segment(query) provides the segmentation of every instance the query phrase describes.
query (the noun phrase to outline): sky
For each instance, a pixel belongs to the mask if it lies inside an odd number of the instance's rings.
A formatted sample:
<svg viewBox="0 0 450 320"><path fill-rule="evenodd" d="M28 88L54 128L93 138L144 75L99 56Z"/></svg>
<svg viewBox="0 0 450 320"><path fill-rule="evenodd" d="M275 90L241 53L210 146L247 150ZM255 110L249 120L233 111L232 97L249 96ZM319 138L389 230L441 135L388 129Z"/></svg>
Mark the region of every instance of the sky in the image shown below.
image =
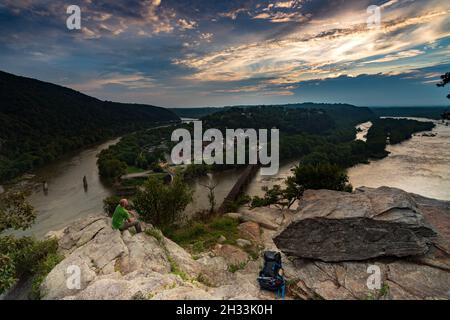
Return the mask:
<svg viewBox="0 0 450 320"><path fill-rule="evenodd" d="M103 100L148 104L169 107L192 107L252 104L276 104L306 102L348 103L363 106L435 106L448 104L446 89L436 87L440 75L450 71L450 0L272 0L139 0L121 1L99 0L1 0L0 5L0 70L66 86ZM81 10L81 30L69 30L65 24L70 15L66 11L69 5L78 5Z"/></svg>

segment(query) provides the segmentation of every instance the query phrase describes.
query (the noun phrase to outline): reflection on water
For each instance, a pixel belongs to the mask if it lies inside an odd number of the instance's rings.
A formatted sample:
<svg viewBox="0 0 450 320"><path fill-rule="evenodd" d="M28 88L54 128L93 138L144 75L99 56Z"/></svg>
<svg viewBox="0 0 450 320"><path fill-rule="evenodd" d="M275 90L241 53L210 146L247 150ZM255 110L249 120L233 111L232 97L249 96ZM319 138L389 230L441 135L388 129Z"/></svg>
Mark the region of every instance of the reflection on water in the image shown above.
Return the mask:
<svg viewBox="0 0 450 320"><path fill-rule="evenodd" d="M446 126L436 120L437 127L432 132L438 134L434 137L424 136L419 132L409 140L397 145L388 146L387 149L391 154L387 158L366 164L357 165L348 171L351 184L355 187L363 186L372 187L388 186L400 188L406 191L437 199L450 200L450 127ZM419 119L425 121L431 121L432 120Z"/></svg>
<svg viewBox="0 0 450 320"><path fill-rule="evenodd" d="M297 160L293 161L290 161L280 165L279 170L277 175L271 176L267 176L261 175L261 170L259 170L255 178L251 181L246 190L246 193L251 196L258 196L262 197L266 193L262 189L265 187L271 188L275 185L279 185L284 186L284 182L286 178L292 175L291 170L300 162Z"/></svg>
<svg viewBox="0 0 450 320"><path fill-rule="evenodd" d="M82 151L75 155L68 156L56 162L42 168L36 171L36 178L40 181L34 189L29 198L30 204L34 207L37 212L37 218L33 226L29 230L13 233L19 235L33 235L37 237L43 237L48 231L61 229L66 226L71 222L81 217L94 213L102 212L102 200L113 192L100 181L96 163L97 159L97 154L102 150L107 148L111 145L117 143L119 138ZM43 183L45 180L48 185L48 192L44 192ZM83 185L83 177L86 176L87 188L85 189Z"/></svg>
<svg viewBox="0 0 450 320"><path fill-rule="evenodd" d="M367 122L357 125L356 128L358 131L356 135L356 139L354 140L360 140L366 142L367 140L367 135L370 128L371 128L373 124L370 120L369 122Z"/></svg>
<svg viewBox="0 0 450 320"><path fill-rule="evenodd" d="M213 174L208 174L207 176L196 179L194 183L190 183L194 191L193 198L193 202L189 204L185 210L185 215L188 216L200 211L209 210L210 206L208 198L209 189L204 186L212 186L217 185L214 190L214 194L217 205L216 206L216 210L220 205L233 187L235 183L244 169L237 169L235 170L228 170L221 172L216 172Z"/></svg>

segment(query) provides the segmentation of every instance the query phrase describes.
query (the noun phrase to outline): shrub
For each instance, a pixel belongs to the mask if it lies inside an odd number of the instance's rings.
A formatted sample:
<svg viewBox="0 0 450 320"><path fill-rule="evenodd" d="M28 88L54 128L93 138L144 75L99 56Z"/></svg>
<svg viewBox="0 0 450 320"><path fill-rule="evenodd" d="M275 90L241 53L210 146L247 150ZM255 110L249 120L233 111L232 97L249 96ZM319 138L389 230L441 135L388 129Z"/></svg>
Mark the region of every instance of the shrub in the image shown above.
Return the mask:
<svg viewBox="0 0 450 320"><path fill-rule="evenodd" d="M36 268L32 283L31 295L30 298L35 299L40 299L40 287L45 278L56 265L63 260L63 256L55 252L47 254L46 258L39 262Z"/></svg>
<svg viewBox="0 0 450 320"><path fill-rule="evenodd" d="M0 233L5 230L9 229L24 230L31 226L34 221L36 217L35 211L32 206L27 203L25 194L21 192L16 192L12 193L8 193L0 198Z"/></svg>
<svg viewBox="0 0 450 320"><path fill-rule="evenodd" d="M108 197L103 200L103 206L104 212L108 214L111 218L116 208L119 203L120 199L120 197L118 196L113 195L113 196Z"/></svg>
<svg viewBox="0 0 450 320"><path fill-rule="evenodd" d="M0 293L2 293L9 289L9 288L13 286L16 280L15 275L15 268L14 264L12 260L9 256L1 254L0 255Z"/></svg>
<svg viewBox="0 0 450 320"><path fill-rule="evenodd" d="M176 228L167 228L164 232L168 237L181 246L192 251L194 254L206 251L216 244L220 236L225 236L227 243L234 244L238 236L238 230L239 220L227 217L215 217L204 223L192 222L187 225Z"/></svg>
<svg viewBox="0 0 450 320"><path fill-rule="evenodd" d="M320 163L315 165L301 164L293 169L294 175L293 179L288 179L287 183L300 187L305 190L310 189L318 190L323 189L342 191L349 190L348 183L348 177L345 170L336 165L327 163Z"/></svg>
<svg viewBox="0 0 450 320"><path fill-rule="evenodd" d="M143 189L138 191L134 201L135 207L140 214L142 219L147 222L151 223L156 226L168 226L174 223L179 218L181 213L192 200L192 190L179 177L175 177L174 181L170 185L165 185L161 180L151 176L143 185Z"/></svg>
<svg viewBox="0 0 450 320"><path fill-rule="evenodd" d="M105 159L100 161L98 161L99 173L101 177L108 181L114 181L118 180L121 176L125 174L127 169L127 165L125 162L115 159Z"/></svg>
<svg viewBox="0 0 450 320"><path fill-rule="evenodd" d="M0 292L4 292L8 289L15 283L16 279L31 277L33 278L32 298L39 298L38 292L40 284L46 276L56 264L60 262L62 258L57 253L58 244L56 240L50 240L38 241L30 237L26 237L18 239L11 236L0 237L0 251L2 254L0 257L0 269L7 271L1 273L0 280Z"/></svg>

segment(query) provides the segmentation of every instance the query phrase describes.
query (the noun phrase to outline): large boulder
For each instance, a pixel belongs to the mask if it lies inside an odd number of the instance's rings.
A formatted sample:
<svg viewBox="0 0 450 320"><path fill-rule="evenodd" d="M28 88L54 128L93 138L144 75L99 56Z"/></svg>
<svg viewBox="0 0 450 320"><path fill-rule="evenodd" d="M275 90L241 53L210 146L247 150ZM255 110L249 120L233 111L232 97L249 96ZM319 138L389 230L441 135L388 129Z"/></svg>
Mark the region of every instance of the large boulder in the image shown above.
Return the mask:
<svg viewBox="0 0 450 320"><path fill-rule="evenodd" d="M437 235L434 229L425 219L413 196L401 190L392 188L383 187L376 189L362 188L353 193L340 192L327 190L309 190L305 192L297 214L291 223L280 233L274 239L275 244L285 253L297 257L315 259L330 262L363 260L380 257L402 257L423 255L428 252Z"/></svg>
<svg viewBox="0 0 450 320"><path fill-rule="evenodd" d="M174 242L166 238L157 230L150 226L145 226L149 231L133 235L128 231L121 232L111 228L111 218L99 215L89 217L76 221L60 232L54 232L48 235L58 240L60 253L66 257L46 276L40 288L42 299L102 299L243 299L260 298L257 288L256 275L259 266L254 267L248 279L253 280L252 285L237 290L242 280L238 276L239 272L233 273L229 271L229 265L247 263L248 259L247 253L237 247L228 245L219 245L211 252L196 260L186 251ZM73 282L73 280L79 270L79 282Z"/></svg>

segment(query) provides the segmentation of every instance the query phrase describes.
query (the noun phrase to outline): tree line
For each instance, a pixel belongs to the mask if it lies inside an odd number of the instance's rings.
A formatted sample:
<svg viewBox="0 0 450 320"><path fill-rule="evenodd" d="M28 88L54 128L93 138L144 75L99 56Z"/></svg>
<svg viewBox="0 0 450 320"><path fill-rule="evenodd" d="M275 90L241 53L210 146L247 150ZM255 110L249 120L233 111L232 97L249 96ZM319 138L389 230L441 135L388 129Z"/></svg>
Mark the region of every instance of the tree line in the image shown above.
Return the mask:
<svg viewBox="0 0 450 320"><path fill-rule="evenodd" d="M0 71L0 132L0 182L4 182L57 159L68 152L120 135L151 126L155 126L172 121L179 121L178 117L171 111L158 107L133 104L125 104L99 100L70 89L52 84L28 78L17 76Z"/></svg>

